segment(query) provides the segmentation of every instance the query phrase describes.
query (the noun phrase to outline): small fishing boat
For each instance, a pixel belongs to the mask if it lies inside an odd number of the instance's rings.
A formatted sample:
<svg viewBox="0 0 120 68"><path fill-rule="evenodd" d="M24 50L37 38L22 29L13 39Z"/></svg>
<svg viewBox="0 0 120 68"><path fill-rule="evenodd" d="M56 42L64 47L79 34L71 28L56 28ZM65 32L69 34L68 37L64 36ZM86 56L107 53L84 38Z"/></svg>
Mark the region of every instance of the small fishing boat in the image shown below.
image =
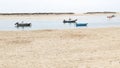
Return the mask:
<svg viewBox="0 0 120 68"><path fill-rule="evenodd" d="M87 26L88 23L76 23L76 27L83 26Z"/></svg>
<svg viewBox="0 0 120 68"><path fill-rule="evenodd" d="M31 23L25 23L21 22L23 23L16 22L15 25L18 27L30 26L31 26Z"/></svg>
<svg viewBox="0 0 120 68"><path fill-rule="evenodd" d="M76 23L77 19L73 20L63 20L63 23Z"/></svg>
<svg viewBox="0 0 120 68"><path fill-rule="evenodd" d="M106 17L110 19L116 16L114 15L110 15L112 16L108 16Z"/></svg>

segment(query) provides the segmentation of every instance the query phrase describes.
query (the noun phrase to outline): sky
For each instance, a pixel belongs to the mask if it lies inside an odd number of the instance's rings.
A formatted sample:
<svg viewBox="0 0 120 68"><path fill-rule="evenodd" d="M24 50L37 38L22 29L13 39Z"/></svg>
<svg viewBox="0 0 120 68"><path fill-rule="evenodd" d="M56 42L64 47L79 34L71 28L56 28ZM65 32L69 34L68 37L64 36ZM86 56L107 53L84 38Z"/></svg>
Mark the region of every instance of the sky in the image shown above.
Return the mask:
<svg viewBox="0 0 120 68"><path fill-rule="evenodd" d="M120 0L0 0L0 13L28 13L26 12L30 13L43 12L73 12L78 13L89 12L93 12L91 11L96 12L111 11L120 12Z"/></svg>

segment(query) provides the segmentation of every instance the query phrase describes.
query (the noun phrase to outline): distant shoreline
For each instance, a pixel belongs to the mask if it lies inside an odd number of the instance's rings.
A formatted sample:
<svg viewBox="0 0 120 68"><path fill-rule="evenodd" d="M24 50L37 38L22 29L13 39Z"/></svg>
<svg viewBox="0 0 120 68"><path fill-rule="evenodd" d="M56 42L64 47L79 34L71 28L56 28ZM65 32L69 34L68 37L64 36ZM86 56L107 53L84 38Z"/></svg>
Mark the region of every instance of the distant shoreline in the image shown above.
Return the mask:
<svg viewBox="0 0 120 68"><path fill-rule="evenodd" d="M50 13L0 13L1 16L9 16L13 15L11 16L18 15L23 15L21 16L26 15L91 15L96 14L94 15L99 14L120 14L120 12L92 12L80 13L66 12L62 12L56 13L52 12Z"/></svg>
<svg viewBox="0 0 120 68"><path fill-rule="evenodd" d="M117 14L119 12L85 12L87 13L83 13L86 14Z"/></svg>
<svg viewBox="0 0 120 68"><path fill-rule="evenodd" d="M73 15L71 14L76 14L74 13L70 13L72 12L68 13L0 13L0 15L61 15L68 14L66 15L70 14Z"/></svg>

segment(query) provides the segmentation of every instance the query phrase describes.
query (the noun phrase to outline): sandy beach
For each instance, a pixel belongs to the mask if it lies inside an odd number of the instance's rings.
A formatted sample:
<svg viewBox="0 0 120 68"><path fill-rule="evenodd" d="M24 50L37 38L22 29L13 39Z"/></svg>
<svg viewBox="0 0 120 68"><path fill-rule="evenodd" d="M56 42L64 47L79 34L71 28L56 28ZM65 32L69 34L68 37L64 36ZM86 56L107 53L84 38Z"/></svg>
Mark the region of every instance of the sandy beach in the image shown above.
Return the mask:
<svg viewBox="0 0 120 68"><path fill-rule="evenodd" d="M119 68L120 66L120 28L110 27L112 28L87 28L83 29L57 30L43 30L25 31L0 31L0 68Z"/></svg>

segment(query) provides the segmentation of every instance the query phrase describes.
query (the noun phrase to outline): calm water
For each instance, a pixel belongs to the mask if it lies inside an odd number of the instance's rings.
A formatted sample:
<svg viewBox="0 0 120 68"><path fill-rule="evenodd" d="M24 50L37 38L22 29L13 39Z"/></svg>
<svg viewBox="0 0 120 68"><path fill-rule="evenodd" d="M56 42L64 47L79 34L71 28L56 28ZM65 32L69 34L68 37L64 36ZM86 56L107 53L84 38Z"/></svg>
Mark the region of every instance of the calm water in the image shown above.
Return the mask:
<svg viewBox="0 0 120 68"><path fill-rule="evenodd" d="M7 17L5 16L0 18L0 30L36 30L51 29L72 29L76 28L74 29L79 28L93 28L108 27L120 27L120 17L119 15L115 15L117 16L111 19L107 19L106 16L108 15L95 15L79 16L65 16L59 15L61 16L57 15L59 16L51 16L42 18L42 15L39 19L39 16L35 17L31 17L21 16L18 17L14 16L10 17L12 16ZM63 19L69 19L67 18L78 19L77 23L88 23L88 25L84 27L75 27L77 26L73 23L69 24L66 23L66 24L63 23ZM16 23L14 22L22 22L20 21L28 22L32 23L32 26L30 27L24 27L24 28L22 27L16 28L14 24Z"/></svg>

